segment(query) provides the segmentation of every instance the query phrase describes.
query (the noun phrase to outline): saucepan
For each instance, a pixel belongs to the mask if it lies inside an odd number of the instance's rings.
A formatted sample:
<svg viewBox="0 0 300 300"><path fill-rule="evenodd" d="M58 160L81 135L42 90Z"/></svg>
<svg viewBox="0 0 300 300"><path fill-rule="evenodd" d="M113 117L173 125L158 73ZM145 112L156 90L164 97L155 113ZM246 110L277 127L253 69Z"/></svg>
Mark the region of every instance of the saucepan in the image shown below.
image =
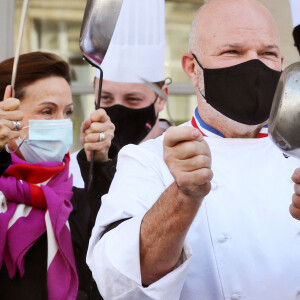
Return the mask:
<svg viewBox="0 0 300 300"><path fill-rule="evenodd" d="M93 66L100 70L100 77L101 79L102 70L100 66L103 61L111 40L120 12L123 0L87 0L86 6L82 23L79 44L84 59ZM95 104L99 107L101 96ZM99 88L99 94L101 95L101 91Z"/></svg>
<svg viewBox="0 0 300 300"><path fill-rule="evenodd" d="M86 6L82 23L79 44L84 59L93 66L99 69L100 75L98 95L96 103L96 108L97 110L100 106L103 77L103 72L100 66L103 61L111 40L119 15L122 6L123 0L87 0ZM89 176L89 184L88 189L91 186L93 169L94 159L94 151L92 153Z"/></svg>
<svg viewBox="0 0 300 300"><path fill-rule="evenodd" d="M273 141L286 155L300 158L300 62L298 62L288 66L282 73L276 90L271 110L269 121L269 135Z"/></svg>

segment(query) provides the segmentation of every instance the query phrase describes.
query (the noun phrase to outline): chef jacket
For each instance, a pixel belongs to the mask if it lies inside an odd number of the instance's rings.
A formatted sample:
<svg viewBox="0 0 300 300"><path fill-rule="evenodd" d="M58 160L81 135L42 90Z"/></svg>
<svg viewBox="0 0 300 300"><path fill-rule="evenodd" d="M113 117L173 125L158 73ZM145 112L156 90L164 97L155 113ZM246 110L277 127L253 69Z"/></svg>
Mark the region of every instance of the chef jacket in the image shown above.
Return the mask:
<svg viewBox="0 0 300 300"><path fill-rule="evenodd" d="M239 299L264 300L291 300L300 299L300 222L292 218L289 212L289 208L294 190L291 177L295 169L300 166L300 161L292 157L286 158L268 137L259 139L240 139L220 138L216 134L204 138L211 149L213 177L211 191L204 199L187 234L181 259L174 270L147 287L143 287L141 280L139 244L140 227L143 217L164 191L174 180L163 159L163 137L148 141L138 146L128 145L119 152L117 171L108 194L102 197L102 206L99 212L89 245L87 261L101 294L106 299L119 299L142 300L147 299L168 300L235 300ZM109 224L125 218L130 218L108 232L100 239L101 234ZM163 222L154 226L163 226ZM191 126L190 122L183 125Z"/></svg>

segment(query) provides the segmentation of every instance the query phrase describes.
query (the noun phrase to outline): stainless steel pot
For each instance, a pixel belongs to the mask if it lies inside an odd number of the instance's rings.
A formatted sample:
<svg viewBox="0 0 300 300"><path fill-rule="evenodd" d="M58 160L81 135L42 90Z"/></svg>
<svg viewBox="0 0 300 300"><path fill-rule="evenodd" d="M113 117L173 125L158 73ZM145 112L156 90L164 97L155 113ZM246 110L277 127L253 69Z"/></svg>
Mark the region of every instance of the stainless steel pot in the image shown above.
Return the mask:
<svg viewBox="0 0 300 300"><path fill-rule="evenodd" d="M282 72L281 77L276 90L271 110L269 121L269 135L275 144L287 155L300 158L300 61L289 66Z"/></svg>
<svg viewBox="0 0 300 300"><path fill-rule="evenodd" d="M92 65L99 68L104 58L108 48L116 25L123 1L121 0L87 0L86 6L83 19L80 36L79 43L80 48L85 59Z"/></svg>

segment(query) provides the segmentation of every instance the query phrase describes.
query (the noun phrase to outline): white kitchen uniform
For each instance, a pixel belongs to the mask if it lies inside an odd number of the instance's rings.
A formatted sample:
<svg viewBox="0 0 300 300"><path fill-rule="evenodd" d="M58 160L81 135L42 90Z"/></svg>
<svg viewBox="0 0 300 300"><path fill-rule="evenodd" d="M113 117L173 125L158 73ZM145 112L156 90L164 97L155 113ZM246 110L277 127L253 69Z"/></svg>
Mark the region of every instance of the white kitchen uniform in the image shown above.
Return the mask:
<svg viewBox="0 0 300 300"><path fill-rule="evenodd" d="M76 151L76 152L71 153L70 158L70 172L72 173L73 177L73 186L80 188L84 188L84 182L82 178L81 173L80 167L77 160L77 156L79 152L80 151Z"/></svg>
<svg viewBox="0 0 300 300"><path fill-rule="evenodd" d="M276 148L268 137L259 139L223 139L214 134L205 138L211 149L213 177L211 191L205 198L186 237L183 258L175 270L146 288L141 283L139 244L140 224L145 214L157 200L161 194L174 180L163 159L162 137L148 141L138 146L130 145L123 148L119 154L117 171L108 194L104 196L90 242L87 260L99 289L104 298L109 300L118 299L142 300L146 299L169 300L239 300L291 300L300 299L300 221L294 220L288 212L294 190L291 177L296 167L300 167L300 161L291 157L287 158ZM117 220L132 217L107 233L99 240L101 233L107 225ZM155 226L163 226L162 222Z"/></svg>

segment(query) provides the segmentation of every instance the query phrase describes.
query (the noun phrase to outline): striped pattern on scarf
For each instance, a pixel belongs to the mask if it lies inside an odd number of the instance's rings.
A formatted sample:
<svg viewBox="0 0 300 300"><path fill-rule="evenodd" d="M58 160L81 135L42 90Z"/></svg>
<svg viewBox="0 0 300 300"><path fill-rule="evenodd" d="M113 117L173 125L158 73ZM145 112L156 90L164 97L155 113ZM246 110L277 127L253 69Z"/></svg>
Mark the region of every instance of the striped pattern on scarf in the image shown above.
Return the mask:
<svg viewBox="0 0 300 300"><path fill-rule="evenodd" d="M32 164L25 161L12 154L12 163L0 179L0 268L5 261L10 277L14 277L18 269L22 277L24 273L24 261L26 253L43 234L47 232L48 249L47 276L48 300L69 300L76 299L78 287L78 280L70 230L68 224L68 219L72 209L71 201L72 193L72 178L69 174L69 167L70 155L66 155L63 162L44 162Z"/></svg>

